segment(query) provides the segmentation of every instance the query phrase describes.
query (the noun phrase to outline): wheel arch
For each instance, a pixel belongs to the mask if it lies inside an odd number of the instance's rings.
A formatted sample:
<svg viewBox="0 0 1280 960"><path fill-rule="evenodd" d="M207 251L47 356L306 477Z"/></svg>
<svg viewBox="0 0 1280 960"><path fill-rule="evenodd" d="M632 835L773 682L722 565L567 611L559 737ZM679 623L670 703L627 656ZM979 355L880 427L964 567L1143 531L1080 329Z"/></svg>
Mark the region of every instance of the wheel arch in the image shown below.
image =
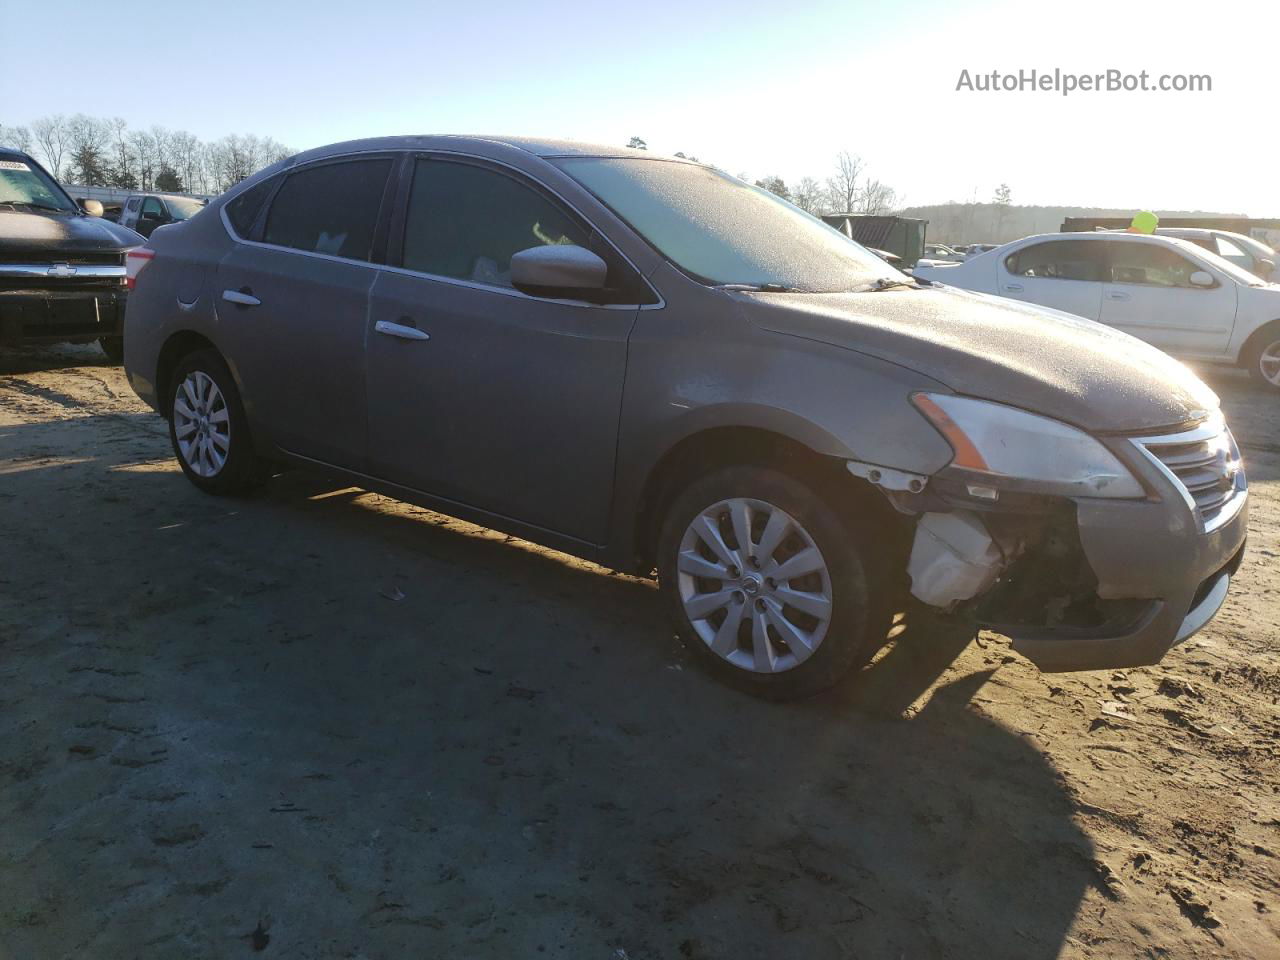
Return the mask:
<svg viewBox="0 0 1280 960"><path fill-rule="evenodd" d="M888 506L869 483L849 473L843 464L853 456L835 437L808 421L797 418L798 423L781 423L772 418L768 424L741 419L735 422L704 422L702 417L665 446L646 471L623 531L628 537L628 555L640 573L648 573L655 565L658 537L663 510L679 490L698 477L725 466L745 464L774 467L814 485L818 493L835 489L854 497L865 497L877 510Z"/></svg>
<svg viewBox="0 0 1280 960"><path fill-rule="evenodd" d="M1250 360L1253 352L1258 347L1261 341L1268 336L1280 336L1280 317L1261 325L1248 336L1241 348L1237 357L1237 365L1244 367Z"/></svg>
<svg viewBox="0 0 1280 960"><path fill-rule="evenodd" d="M194 330L186 329L174 332L166 339L159 352L156 363L156 402L160 413L167 417L169 413L169 404L171 400L172 376L175 369L182 358L197 350L208 349L215 351L226 361L226 357L208 337Z"/></svg>

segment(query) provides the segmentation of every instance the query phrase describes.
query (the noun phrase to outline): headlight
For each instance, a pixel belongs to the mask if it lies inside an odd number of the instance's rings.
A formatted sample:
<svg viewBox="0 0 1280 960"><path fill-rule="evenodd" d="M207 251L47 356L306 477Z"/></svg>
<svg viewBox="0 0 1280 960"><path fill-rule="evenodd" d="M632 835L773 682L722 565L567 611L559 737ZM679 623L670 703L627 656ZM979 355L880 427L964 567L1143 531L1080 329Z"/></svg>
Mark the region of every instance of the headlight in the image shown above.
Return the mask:
<svg viewBox="0 0 1280 960"><path fill-rule="evenodd" d="M1145 492L1130 470L1093 437L1061 422L996 403L947 394L917 393L911 397L916 407L946 439L956 453L950 466L988 476L994 481L1014 481L1016 485L1033 492L1105 498L1142 498Z"/></svg>

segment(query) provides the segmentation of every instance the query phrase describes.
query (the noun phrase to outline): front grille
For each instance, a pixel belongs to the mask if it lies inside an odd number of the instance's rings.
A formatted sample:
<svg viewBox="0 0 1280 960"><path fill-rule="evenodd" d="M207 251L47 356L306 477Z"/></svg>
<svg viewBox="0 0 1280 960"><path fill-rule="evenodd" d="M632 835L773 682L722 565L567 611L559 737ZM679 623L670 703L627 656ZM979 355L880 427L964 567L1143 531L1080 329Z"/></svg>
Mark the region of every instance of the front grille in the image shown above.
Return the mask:
<svg viewBox="0 0 1280 960"><path fill-rule="evenodd" d="M1196 428L1176 434L1141 438L1134 441L1162 466L1189 496L1206 526L1210 526L1237 494L1246 488L1238 448L1230 431L1219 415Z"/></svg>

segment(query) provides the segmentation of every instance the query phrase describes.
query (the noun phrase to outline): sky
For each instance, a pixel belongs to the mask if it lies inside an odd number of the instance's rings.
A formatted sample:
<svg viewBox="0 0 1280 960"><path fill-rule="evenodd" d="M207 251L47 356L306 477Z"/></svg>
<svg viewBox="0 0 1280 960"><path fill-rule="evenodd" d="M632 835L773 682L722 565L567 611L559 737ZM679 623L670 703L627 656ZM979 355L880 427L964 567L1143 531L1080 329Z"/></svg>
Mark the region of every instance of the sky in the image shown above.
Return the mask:
<svg viewBox="0 0 1280 960"><path fill-rule="evenodd" d="M0 124L19 125L51 113L121 116L136 128L157 124L214 139L232 132L269 136L298 149L369 135L412 133L475 133L543 136L619 144L640 135L654 151L689 153L738 175L826 178L842 149L861 156L871 175L890 184L909 205L990 199L998 184L1008 183L1014 203L1219 211L1280 218L1280 4L1272 0L1217 4L1140 0L885 2L681 2L658 0L629 4L577 0L465 3L401 0L263 0L152 4L139 0L106 17L99 2L63 1L56 12L69 44L50 43L50 8L16 3L0 16L7 34L0 69ZM1211 92L992 93L956 89L960 76L1034 69L1087 74L1107 70L1211 75Z"/></svg>

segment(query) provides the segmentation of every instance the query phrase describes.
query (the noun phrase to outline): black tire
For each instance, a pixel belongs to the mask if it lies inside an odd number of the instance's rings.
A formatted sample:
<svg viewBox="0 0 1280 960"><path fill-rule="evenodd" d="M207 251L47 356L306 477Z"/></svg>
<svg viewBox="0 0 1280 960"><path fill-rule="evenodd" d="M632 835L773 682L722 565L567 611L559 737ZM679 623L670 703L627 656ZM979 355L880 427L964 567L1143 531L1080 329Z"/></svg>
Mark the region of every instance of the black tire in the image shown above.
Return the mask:
<svg viewBox="0 0 1280 960"><path fill-rule="evenodd" d="M123 362L124 350L124 344L123 337L105 337L99 339L98 343L109 361L114 364L120 364Z"/></svg>
<svg viewBox="0 0 1280 960"><path fill-rule="evenodd" d="M1272 323L1255 334L1247 346L1242 359L1242 364L1247 370L1255 383L1271 391L1280 391L1280 385L1268 379L1262 369L1261 359L1269 351L1280 351L1280 323Z"/></svg>
<svg viewBox="0 0 1280 960"><path fill-rule="evenodd" d="M247 421L234 379L222 358L216 351L206 349L187 354L177 365L170 380L170 394L167 407L170 439L176 457L185 475L197 487L208 494L233 496L245 494L260 486L268 477L265 467L256 454ZM229 447L225 454L225 460L217 470L201 476L188 461L177 436L176 411L179 403L187 404L183 385L192 374L203 374L212 380L221 396L221 403L216 409L226 411L229 434Z"/></svg>
<svg viewBox="0 0 1280 960"><path fill-rule="evenodd" d="M731 686L770 700L794 700L811 696L838 683L855 668L865 663L885 643L893 611L897 579L890 574L898 553L881 517L872 509L837 509L811 485L770 466L741 466L723 468L693 481L671 499L664 516L659 541L658 570L663 601L680 637L706 670ZM830 616L825 635L807 659L780 672L764 673L736 665L714 651L695 629L681 600L677 568L682 540L692 521L713 505L736 498L763 501L782 510L801 525L825 560L831 588Z"/></svg>

